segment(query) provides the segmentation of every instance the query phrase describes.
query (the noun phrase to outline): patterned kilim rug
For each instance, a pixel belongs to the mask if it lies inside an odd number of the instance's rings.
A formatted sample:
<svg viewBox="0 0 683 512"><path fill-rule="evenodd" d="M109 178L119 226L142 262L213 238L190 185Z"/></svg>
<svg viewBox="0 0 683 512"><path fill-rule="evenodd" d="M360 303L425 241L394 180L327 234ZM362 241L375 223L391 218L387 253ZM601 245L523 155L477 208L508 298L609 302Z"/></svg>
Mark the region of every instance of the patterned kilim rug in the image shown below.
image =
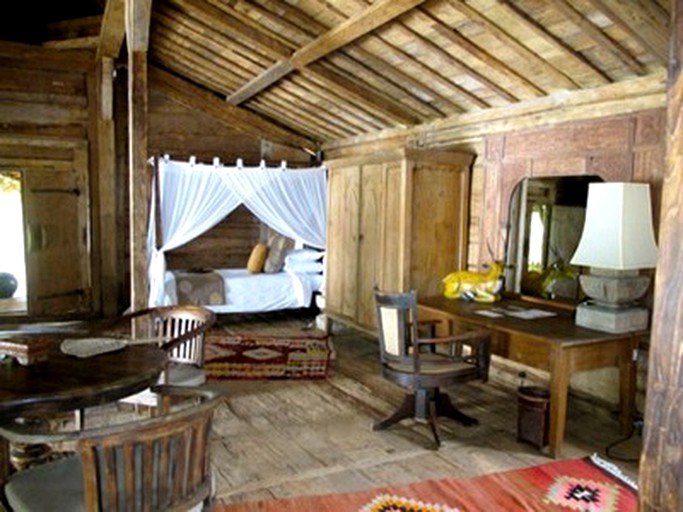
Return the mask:
<svg viewBox="0 0 683 512"><path fill-rule="evenodd" d="M637 511L637 485L622 474L619 468L594 455L586 458L558 461L522 469L490 474L462 480L450 479L432 480L399 487L379 488L357 493L327 495L216 506L215 512L300 512L304 511L327 512L393 512L397 511L416 512L495 512L539 511L624 512Z"/></svg>
<svg viewBox="0 0 683 512"><path fill-rule="evenodd" d="M310 323L297 319L266 318L256 317L256 321L242 322L220 322L206 334L205 367L208 379L321 379L326 377L331 354L329 337L325 332L311 327Z"/></svg>

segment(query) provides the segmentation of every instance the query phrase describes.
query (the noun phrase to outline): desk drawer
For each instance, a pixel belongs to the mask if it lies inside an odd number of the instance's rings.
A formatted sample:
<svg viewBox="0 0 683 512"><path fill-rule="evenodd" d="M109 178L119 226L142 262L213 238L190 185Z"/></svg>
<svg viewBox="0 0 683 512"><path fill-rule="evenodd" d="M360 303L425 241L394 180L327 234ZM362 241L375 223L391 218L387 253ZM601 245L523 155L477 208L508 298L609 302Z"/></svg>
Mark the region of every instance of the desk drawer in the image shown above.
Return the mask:
<svg viewBox="0 0 683 512"><path fill-rule="evenodd" d="M492 353L504 358L530 366L538 369L550 371L550 348L547 343L515 333L497 332L492 343Z"/></svg>

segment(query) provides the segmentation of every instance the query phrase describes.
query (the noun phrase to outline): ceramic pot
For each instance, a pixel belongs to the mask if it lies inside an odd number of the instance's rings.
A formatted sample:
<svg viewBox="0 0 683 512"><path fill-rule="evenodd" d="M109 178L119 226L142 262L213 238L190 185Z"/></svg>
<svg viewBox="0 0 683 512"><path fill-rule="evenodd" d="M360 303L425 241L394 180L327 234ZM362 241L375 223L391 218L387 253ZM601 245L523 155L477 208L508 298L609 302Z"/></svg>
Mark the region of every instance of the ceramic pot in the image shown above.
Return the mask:
<svg viewBox="0 0 683 512"><path fill-rule="evenodd" d="M11 298L15 292L17 288L18 284L16 278L12 274L4 272L0 272L0 298Z"/></svg>

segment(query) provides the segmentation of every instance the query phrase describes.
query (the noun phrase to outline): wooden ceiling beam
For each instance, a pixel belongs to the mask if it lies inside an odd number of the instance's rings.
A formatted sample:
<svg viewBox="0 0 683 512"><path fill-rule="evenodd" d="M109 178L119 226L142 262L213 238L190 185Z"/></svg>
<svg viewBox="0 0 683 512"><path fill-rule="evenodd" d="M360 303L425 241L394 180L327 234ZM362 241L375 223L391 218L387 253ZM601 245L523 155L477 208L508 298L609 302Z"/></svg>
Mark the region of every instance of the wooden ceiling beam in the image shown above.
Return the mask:
<svg viewBox="0 0 683 512"><path fill-rule="evenodd" d="M484 16L478 11L461 0L447 0L448 4L475 23L479 25L487 31L494 37L521 57L523 61L526 61L541 68L556 82L559 87L569 89L575 89L579 88L578 84L561 71L529 49L497 25Z"/></svg>
<svg viewBox="0 0 683 512"><path fill-rule="evenodd" d="M277 125L258 115L225 102L215 95L168 72L151 66L150 71L150 77L154 82L156 87L176 102L185 106L212 116L219 121L234 129L255 137L264 138L292 147L300 148L310 151L316 151L316 142Z"/></svg>
<svg viewBox="0 0 683 512"><path fill-rule="evenodd" d="M117 58L122 48L125 37L125 0L107 0L100 30L99 44L97 48L97 61L104 57Z"/></svg>
<svg viewBox="0 0 683 512"><path fill-rule="evenodd" d="M392 20L425 1L426 0L378 0L368 8L349 18L312 41L293 53L287 62L291 69L301 69L321 58L371 32L380 26ZM274 72L268 69L227 98L230 103L236 105L250 98L282 78L281 72L287 67L284 63L278 62L273 66L279 68Z"/></svg>
<svg viewBox="0 0 683 512"><path fill-rule="evenodd" d="M243 18L242 14L227 5L218 8L208 3L195 0L171 0L166 4L160 5L154 13L158 16L164 14L171 16L170 10L175 10L178 14L191 17L243 46L250 47L258 52L277 61L271 73L279 73L283 69L279 63L287 61L293 52L289 47L250 26ZM405 108L376 92L336 73L332 73L319 66L314 69L306 70L307 75L338 89L341 85L345 89L344 93L362 103L383 117L392 119L403 125L414 124L420 120ZM311 27L318 31L325 30L322 25L313 23ZM337 79L337 84L331 81Z"/></svg>
<svg viewBox="0 0 683 512"><path fill-rule="evenodd" d="M645 9L641 2L633 0L626 2L622 0L589 0L595 8L601 11L622 29L638 42L641 47L654 55L660 63L666 65L668 61L668 52L669 36L668 31L661 30L661 18L654 18ZM665 17L666 21L664 26L668 26L668 18ZM655 2L655 8L659 8Z"/></svg>
<svg viewBox="0 0 683 512"><path fill-rule="evenodd" d="M578 27L589 37L599 45L608 51L635 73L641 76L647 75L647 69L620 45L587 19L573 6L566 0L556 0L552 2L552 6L557 9L572 23Z"/></svg>

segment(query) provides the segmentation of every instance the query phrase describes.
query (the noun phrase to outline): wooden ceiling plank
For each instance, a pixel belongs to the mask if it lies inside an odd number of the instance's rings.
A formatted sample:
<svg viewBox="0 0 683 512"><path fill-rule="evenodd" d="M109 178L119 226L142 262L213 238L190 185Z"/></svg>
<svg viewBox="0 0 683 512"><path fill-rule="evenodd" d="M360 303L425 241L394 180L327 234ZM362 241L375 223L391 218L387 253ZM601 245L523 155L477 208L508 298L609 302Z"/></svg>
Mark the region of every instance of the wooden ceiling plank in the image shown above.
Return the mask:
<svg viewBox="0 0 683 512"><path fill-rule="evenodd" d="M99 60L104 57L115 58L120 54L125 36L125 0L107 0L105 7L100 32L99 45L97 49L97 59Z"/></svg>
<svg viewBox="0 0 683 512"><path fill-rule="evenodd" d="M600 10L631 37L636 40L641 47L654 55L661 64L666 65L668 61L668 46L669 40L668 31L664 31L661 27L648 22L649 16L643 9L643 5L636 1L625 2L621 0L588 0L596 9Z"/></svg>
<svg viewBox="0 0 683 512"><path fill-rule="evenodd" d="M422 107L430 112L432 116L445 117L445 112L419 96L428 96L445 104L458 111L463 111L462 107L416 78L411 74L388 63L374 54L361 48L354 47L345 49L344 53L358 64L378 74L380 78L391 82L393 86L400 89L420 103ZM426 75L424 79L438 81L444 86L450 88L454 85L431 69L408 54L406 54L416 66ZM385 42L386 46L397 52L403 52L389 43Z"/></svg>
<svg viewBox="0 0 683 512"><path fill-rule="evenodd" d="M589 37L602 47L603 47L634 72L638 75L643 76L647 74L647 69L620 45L587 19L573 6L566 0L554 0L551 5L558 10L570 21L578 27Z"/></svg>
<svg viewBox="0 0 683 512"><path fill-rule="evenodd" d="M205 59L218 73L234 75L241 78L230 89L222 88L224 92L240 86L244 80L253 75L255 69L261 69L263 62L255 63L239 53L232 46L232 41L215 35L202 24L198 22L191 22L186 18L169 17L163 9L158 9L155 13L155 41L170 40L176 44L187 48L196 47L202 48L202 52L194 51L199 55L206 53ZM169 30L160 30L166 26Z"/></svg>
<svg viewBox="0 0 683 512"><path fill-rule="evenodd" d="M192 76L206 87L216 91L223 91L238 86L239 82L235 78L228 76L217 75L214 69L207 69L207 64L205 58L196 55L191 48L187 48L180 46L168 44L167 40L161 41L154 40L153 55L156 57L162 57L171 66L168 69L187 76Z"/></svg>
<svg viewBox="0 0 683 512"><path fill-rule="evenodd" d="M373 90L360 86L358 82L347 78L314 62L309 68L302 70L302 74L317 82L322 86L334 91L340 96L354 103L362 105L367 109L387 119L402 125L412 125L420 122L420 118L390 99L380 95Z"/></svg>
<svg viewBox="0 0 683 512"><path fill-rule="evenodd" d="M341 119L348 119L352 125L358 125L359 129L367 132L386 128L386 125L378 120L376 116L372 115L362 108L355 104L336 94L328 88L319 87L315 82L311 81L300 73L291 75L290 79L292 83L298 86L300 90L306 92L301 99L303 101L309 100L314 104L317 104L320 110L327 110L332 112ZM318 97L320 102L311 101L309 98ZM332 105L336 108L333 110L322 105Z"/></svg>
<svg viewBox="0 0 683 512"><path fill-rule="evenodd" d="M530 96L535 97L545 94L543 90L531 81L510 67L504 62L498 59L463 36L455 29L445 25L430 12L425 12L432 18L434 22L432 26L439 34L457 46L485 64L495 70L495 72L520 85L528 92Z"/></svg>
<svg viewBox="0 0 683 512"><path fill-rule="evenodd" d="M409 37L413 38L428 49L431 55L435 55L447 65L449 65L478 82L484 87L494 92L510 102L517 102L518 98L488 78L482 75L460 60L436 44L424 37L416 30L405 23L399 23L392 30L406 31ZM476 94L436 73L447 86L456 88L459 94L463 96L468 101L481 108L486 108L490 106L487 102L478 97ZM426 16L421 17L424 13L416 12L412 14L415 18L424 22L429 20ZM412 58L419 63L419 59Z"/></svg>
<svg viewBox="0 0 683 512"><path fill-rule="evenodd" d="M396 77L411 76L388 65L370 53L363 54L363 58L355 58L353 53L356 49L339 52L327 59L321 61L317 64L340 71L352 77L358 81L360 77L366 86L385 95L389 96L392 100L410 109L423 120L444 117L444 113L431 104L418 97L418 93L424 95L429 95L422 84L411 77L403 81ZM384 72L378 72L380 68Z"/></svg>
<svg viewBox="0 0 683 512"><path fill-rule="evenodd" d="M256 101L266 104L270 102L278 105L281 112L284 112L286 117L293 118L298 118L303 122L305 121L312 128L314 133L318 132L327 133L332 137L345 136L355 133L347 127L341 126L333 119L328 118L323 118L318 111L305 104L302 105L292 100L292 95L286 91L279 89L277 91L267 92L259 97ZM251 108L255 101L250 101L249 104Z"/></svg>
<svg viewBox="0 0 683 512"><path fill-rule="evenodd" d="M524 60L533 61L540 67L557 83L559 87L569 89L576 89L580 86L569 77L561 71L532 51L497 25L484 16L478 11L460 0L446 0L450 6L456 9L463 15L479 25L499 41L519 55Z"/></svg>
<svg viewBox="0 0 683 512"><path fill-rule="evenodd" d="M208 26L201 22L171 8L159 7L155 13L156 26L162 26L168 29L166 37L171 37L179 35L183 36L185 45L189 46L195 44L210 51L209 60L213 55L217 55L224 59L231 59L229 63L225 68L232 72L236 65L238 70L244 70L242 80L246 80L254 74L255 70L259 70L271 63L265 56L246 49L245 45L226 37L217 35L212 27Z"/></svg>
<svg viewBox="0 0 683 512"><path fill-rule="evenodd" d="M291 49L277 40L272 38L233 15L235 11L226 6L222 10L204 1L196 0L168 0L168 4L173 6L180 11L202 22L227 37L237 41L248 41L254 50L274 60L279 60L289 57L292 53Z"/></svg>
<svg viewBox="0 0 683 512"><path fill-rule="evenodd" d="M317 145L314 141L267 121L260 116L234 106L222 100L213 94L201 89L186 81L158 68L150 68L150 76L158 86L177 102L215 117L219 121L237 130L254 136L267 138L285 145L304 149L310 151L315 151Z"/></svg>
<svg viewBox="0 0 683 512"><path fill-rule="evenodd" d="M287 62L291 70L300 69L348 44L397 17L426 0L377 0L374 4L343 22L294 52ZM272 66L276 69L268 69L248 83L229 98L230 103L237 104L248 99L271 85L284 76L279 73L287 68L281 61Z"/></svg>
<svg viewBox="0 0 683 512"><path fill-rule="evenodd" d="M316 138L323 141L330 140L340 137L339 132L333 131L326 125L319 120L305 114L294 112L290 109L291 105L285 104L280 100L274 100L272 97L267 99L260 96L250 101L250 108L255 112L259 113L264 116L276 116L284 122L295 128L303 134Z"/></svg>
<svg viewBox="0 0 683 512"><path fill-rule="evenodd" d="M498 0L502 7L507 10L516 18L518 23L524 24L525 28L531 31L538 37L544 40L548 45L552 46L582 69L588 73L597 84L604 85L612 82L609 76L593 64L581 54L550 33L546 28L542 26L510 0Z"/></svg>

